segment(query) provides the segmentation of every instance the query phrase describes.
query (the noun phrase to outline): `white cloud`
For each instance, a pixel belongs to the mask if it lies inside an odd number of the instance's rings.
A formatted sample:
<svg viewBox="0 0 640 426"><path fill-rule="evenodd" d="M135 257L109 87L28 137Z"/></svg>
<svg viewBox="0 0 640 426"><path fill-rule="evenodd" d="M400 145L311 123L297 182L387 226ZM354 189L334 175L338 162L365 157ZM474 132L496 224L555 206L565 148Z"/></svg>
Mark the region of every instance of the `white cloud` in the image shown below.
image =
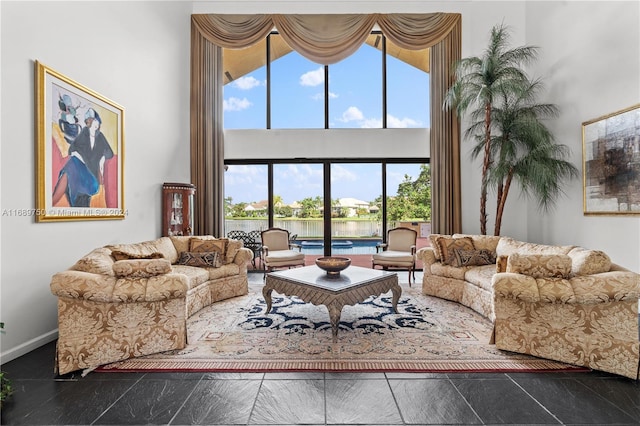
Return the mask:
<svg viewBox="0 0 640 426"><path fill-rule="evenodd" d="M387 128L401 128L416 127L420 125L420 123L412 119L406 117L401 119L393 116L389 114L387 117Z"/></svg>
<svg viewBox="0 0 640 426"><path fill-rule="evenodd" d="M364 116L361 110L354 106L352 106L346 109L345 111L342 115L341 121L346 122L363 120Z"/></svg>
<svg viewBox="0 0 640 426"><path fill-rule="evenodd" d="M361 128L382 128L382 120L380 119L374 118L370 118L362 121L361 126Z"/></svg>
<svg viewBox="0 0 640 426"><path fill-rule="evenodd" d="M303 86L318 86L324 82L324 69L325 68L321 67L316 70L307 72L300 77L300 84Z"/></svg>
<svg viewBox="0 0 640 426"><path fill-rule="evenodd" d="M358 180L358 175L357 175L348 169L338 164L333 164L331 168L331 178L332 182L334 181L341 182L350 181L354 181Z"/></svg>
<svg viewBox="0 0 640 426"><path fill-rule="evenodd" d="M241 99L233 97L231 97L227 100L226 98L223 102L223 111L240 111L248 108L253 104L246 98Z"/></svg>
<svg viewBox="0 0 640 426"><path fill-rule="evenodd" d="M239 78L232 83L233 86L241 90L249 90L253 88L261 85L261 82L255 78L251 76L247 77L243 77Z"/></svg>
<svg viewBox="0 0 640 426"><path fill-rule="evenodd" d="M325 99L324 98L324 93L321 92L316 94L311 97L312 99L317 101ZM332 99L338 98L338 94L331 92L329 92L329 98Z"/></svg>

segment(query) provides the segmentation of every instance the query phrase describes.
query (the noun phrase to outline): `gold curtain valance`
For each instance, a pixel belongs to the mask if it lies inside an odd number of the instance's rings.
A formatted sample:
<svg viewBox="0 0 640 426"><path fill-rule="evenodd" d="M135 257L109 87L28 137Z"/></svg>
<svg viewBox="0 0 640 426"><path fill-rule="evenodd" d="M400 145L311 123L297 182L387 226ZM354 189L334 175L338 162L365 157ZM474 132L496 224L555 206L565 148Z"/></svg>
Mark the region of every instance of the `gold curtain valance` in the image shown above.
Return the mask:
<svg viewBox="0 0 640 426"><path fill-rule="evenodd" d="M208 41L223 48L240 49L248 47L265 38L275 28L290 47L311 61L326 65L333 64L349 56L360 48L377 23L384 35L400 47L411 50L419 50L433 46L443 40L461 18L460 14L442 13L429 14L369 14L301 15L297 14L289 15L278 14L268 15L242 15L196 14L191 16L194 25Z"/></svg>

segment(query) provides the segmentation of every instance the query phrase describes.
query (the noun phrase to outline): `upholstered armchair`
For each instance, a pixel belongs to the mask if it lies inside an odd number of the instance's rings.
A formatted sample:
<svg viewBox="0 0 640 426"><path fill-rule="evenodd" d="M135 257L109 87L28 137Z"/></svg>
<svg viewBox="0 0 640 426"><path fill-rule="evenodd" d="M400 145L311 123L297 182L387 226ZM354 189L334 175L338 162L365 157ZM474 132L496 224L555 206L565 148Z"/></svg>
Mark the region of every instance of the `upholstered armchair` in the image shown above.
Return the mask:
<svg viewBox="0 0 640 426"><path fill-rule="evenodd" d="M292 245L288 231L280 228L271 228L261 232L262 248L261 254L265 277L267 272L271 272L275 268L301 266L305 266L305 256L301 251L299 246Z"/></svg>
<svg viewBox="0 0 640 426"><path fill-rule="evenodd" d="M399 227L388 230L387 234L387 242L380 244L376 247L376 252L372 257L372 267L381 266L384 270L390 267L408 269L409 273L409 284L411 287L411 279L415 280L416 247L417 233L414 229L403 227Z"/></svg>

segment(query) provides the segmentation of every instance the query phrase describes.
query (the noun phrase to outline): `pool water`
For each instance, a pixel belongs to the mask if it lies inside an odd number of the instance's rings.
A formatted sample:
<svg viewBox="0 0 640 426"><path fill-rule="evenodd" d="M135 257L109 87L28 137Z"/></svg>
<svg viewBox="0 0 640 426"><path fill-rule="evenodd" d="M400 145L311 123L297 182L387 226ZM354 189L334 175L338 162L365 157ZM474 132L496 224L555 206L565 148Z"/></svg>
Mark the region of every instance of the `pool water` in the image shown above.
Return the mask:
<svg viewBox="0 0 640 426"><path fill-rule="evenodd" d="M332 244L331 253L334 255L357 254L371 254L376 253L376 245L382 241L380 240L335 240ZM324 249L322 241L316 240L299 240L295 242L301 245L303 253L310 255L320 255L324 254Z"/></svg>

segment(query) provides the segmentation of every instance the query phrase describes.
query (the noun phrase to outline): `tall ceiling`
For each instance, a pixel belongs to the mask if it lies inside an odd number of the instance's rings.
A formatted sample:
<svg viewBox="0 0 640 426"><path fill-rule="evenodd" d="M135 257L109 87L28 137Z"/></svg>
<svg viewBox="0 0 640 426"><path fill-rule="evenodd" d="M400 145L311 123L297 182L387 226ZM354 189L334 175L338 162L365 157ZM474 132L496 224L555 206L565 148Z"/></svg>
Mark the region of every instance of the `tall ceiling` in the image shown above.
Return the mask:
<svg viewBox="0 0 640 426"><path fill-rule="evenodd" d="M246 75L266 65L266 39L254 45L244 49L223 49L224 79L224 85ZM386 45L386 50L387 54L393 57L429 74L429 49L414 51L402 48L394 44L387 40ZM270 51L271 60L274 61L294 51L287 44L280 36L274 37L270 37ZM382 34L372 34L366 39L366 44L382 51Z"/></svg>

